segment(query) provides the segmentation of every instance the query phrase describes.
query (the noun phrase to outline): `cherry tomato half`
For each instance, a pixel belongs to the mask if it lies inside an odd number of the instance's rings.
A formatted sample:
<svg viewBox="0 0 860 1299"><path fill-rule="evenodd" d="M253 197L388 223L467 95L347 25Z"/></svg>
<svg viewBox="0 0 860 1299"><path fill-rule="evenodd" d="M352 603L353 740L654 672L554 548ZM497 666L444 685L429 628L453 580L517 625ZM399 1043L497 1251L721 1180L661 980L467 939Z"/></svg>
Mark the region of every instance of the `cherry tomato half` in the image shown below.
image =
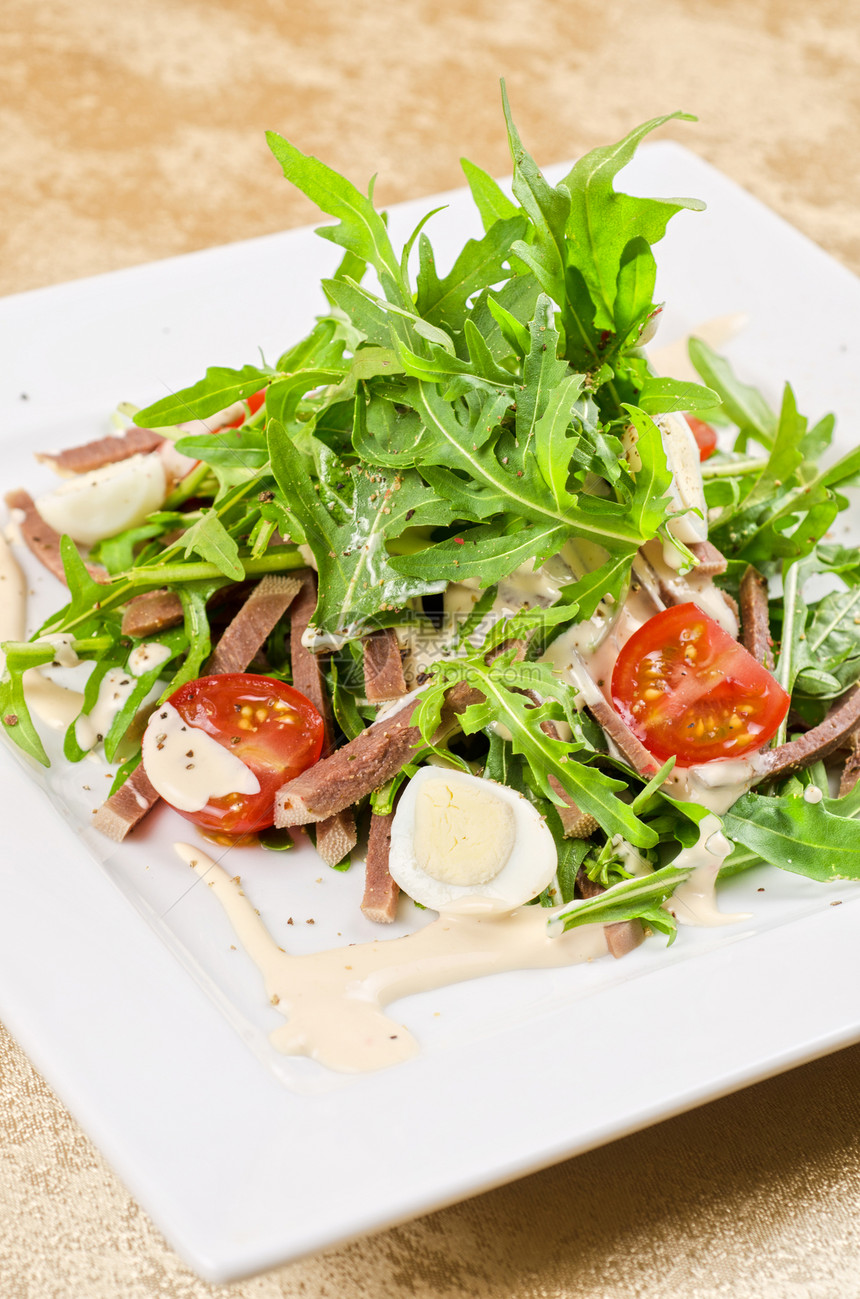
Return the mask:
<svg viewBox="0 0 860 1299"><path fill-rule="evenodd" d="M700 462L707 460L717 450L717 436L716 431L712 425L688 413L685 417L692 431L699 450Z"/></svg>
<svg viewBox="0 0 860 1299"><path fill-rule="evenodd" d="M324 721L315 707L303 694L278 680L250 673L226 673L193 680L176 691L169 700L186 724L203 730L248 766L259 780L259 794L233 794L211 799L201 811L176 811L204 829L241 836L273 825L274 796L279 787L319 760L324 740Z"/></svg>
<svg viewBox="0 0 860 1299"><path fill-rule="evenodd" d="M771 740L788 710L789 697L772 675L723 629L691 602L661 611L640 627L623 646L613 671L611 689L613 705L647 750L661 762L674 755L682 766L747 754Z"/></svg>

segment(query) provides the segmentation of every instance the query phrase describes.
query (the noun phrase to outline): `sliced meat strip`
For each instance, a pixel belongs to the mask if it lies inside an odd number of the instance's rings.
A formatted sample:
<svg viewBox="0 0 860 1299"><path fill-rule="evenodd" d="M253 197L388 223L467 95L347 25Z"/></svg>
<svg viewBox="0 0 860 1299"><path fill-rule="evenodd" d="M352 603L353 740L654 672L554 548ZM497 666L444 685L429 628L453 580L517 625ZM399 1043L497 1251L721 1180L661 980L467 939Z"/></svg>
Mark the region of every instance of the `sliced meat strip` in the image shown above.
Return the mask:
<svg viewBox="0 0 860 1299"><path fill-rule="evenodd" d="M845 762L841 776L839 790L839 797L843 797L852 791L860 778L860 734L854 734L850 740L850 747L848 756Z"/></svg>
<svg viewBox="0 0 860 1299"><path fill-rule="evenodd" d="M165 439L153 430L133 427L121 435L99 439L89 443L55 452L36 453L37 460L48 465L61 475L68 475L86 473L123 460L137 454L147 454L158 449Z"/></svg>
<svg viewBox="0 0 860 1299"><path fill-rule="evenodd" d="M366 698L372 703L384 703L407 694L407 688L399 644L395 632L391 629L380 629L363 640L363 660Z"/></svg>
<svg viewBox="0 0 860 1299"><path fill-rule="evenodd" d="M389 871L389 854L393 813L385 814L374 813L371 819L365 870L365 885L361 909L367 918L378 923L391 923L395 919L400 886L392 878Z"/></svg>
<svg viewBox="0 0 860 1299"><path fill-rule="evenodd" d="M280 827L318 822L348 807L384 784L401 770L423 746L421 731L410 722L418 701L409 697L401 707L388 713L346 744L282 787L275 797L275 824ZM483 697L465 682L458 682L448 691L441 724L433 738L438 743L452 732L455 716Z"/></svg>
<svg viewBox="0 0 860 1299"><path fill-rule="evenodd" d="M177 625L183 621L183 609L178 595L169 590L156 590L133 597L127 604L124 611L121 626L122 634L138 638L153 635Z"/></svg>
<svg viewBox="0 0 860 1299"><path fill-rule="evenodd" d="M242 671L249 665L298 592L299 583L294 579L269 574L257 584L224 632L206 670L210 673L222 671ZM159 796L145 775L141 765L132 774L120 789L105 802L95 815L93 826L115 842L121 842L159 800ZM221 660L231 665L225 668L212 667L218 661L220 646L226 639L228 648Z"/></svg>
<svg viewBox="0 0 860 1299"><path fill-rule="evenodd" d="M318 822L347 808L394 776L423 745L419 728L409 723L417 702L411 700L387 719L368 727L355 738L282 787L275 796L275 824L280 827Z"/></svg>
<svg viewBox="0 0 860 1299"><path fill-rule="evenodd" d="M614 958L619 959L641 944L645 936L642 924L636 920L613 922L604 927L609 952ZM605 892L603 886L589 878L583 867L579 868L576 879L577 888L581 896L586 899L596 897Z"/></svg>
<svg viewBox="0 0 860 1299"><path fill-rule="evenodd" d="M860 726L860 685L852 688L828 713L823 722L800 737L776 748L762 752L758 759L763 774L769 777L790 774L830 755Z"/></svg>
<svg viewBox="0 0 860 1299"><path fill-rule="evenodd" d="M317 597L317 577L311 569L301 575L299 592L292 606L290 635L291 663L294 686L314 704L324 721L325 735L322 757L327 758L333 751L334 733L332 712L320 659L302 644L303 636L309 625L316 607ZM319 855L331 866L338 864L357 843L357 833L354 814L347 803L317 824L316 845Z"/></svg>
<svg viewBox="0 0 860 1299"><path fill-rule="evenodd" d="M590 701L586 705L591 714L614 744L626 762L643 778L650 779L658 769L655 759L644 747L616 711L606 700L601 698Z"/></svg>
<svg viewBox="0 0 860 1299"><path fill-rule="evenodd" d="M298 579L278 574L268 574L258 583L223 633L206 667L206 674L243 672L253 660L278 622L284 615L299 592L301 584Z"/></svg>
<svg viewBox="0 0 860 1299"><path fill-rule="evenodd" d="M718 549L708 540L690 544L689 548L699 562L694 571L697 576L704 577L711 577L725 573L728 566L727 560Z"/></svg>
<svg viewBox="0 0 860 1299"><path fill-rule="evenodd" d="M110 796L96 812L92 823L94 828L118 844L133 830L159 800L159 796L147 777L142 765L135 769L116 793Z"/></svg>
<svg viewBox="0 0 860 1299"><path fill-rule="evenodd" d="M774 662L770 632L767 579L751 565L746 568L740 583L740 609L742 640L745 647L756 660L770 670L774 669Z"/></svg>
<svg viewBox="0 0 860 1299"><path fill-rule="evenodd" d="M323 718L326 729L326 739L322 755L327 757L331 750L333 737L333 720L320 659L303 645L302 638L309 625L316 607L317 597L317 578L313 570L302 570L297 576L301 584L299 592L293 602L291 612L290 644L293 685L312 702Z"/></svg>
<svg viewBox="0 0 860 1299"><path fill-rule="evenodd" d="M10 510L20 511L23 516L18 524L21 538L34 555L57 579L65 584L65 575L60 552L60 535L41 518L31 496L21 488L6 494L5 501ZM98 565L86 564L87 570L95 581L107 582L109 577L105 569Z"/></svg>
<svg viewBox="0 0 860 1299"><path fill-rule="evenodd" d="M352 808L347 808L317 823L315 844L317 853L330 867L334 867L343 861L357 844L357 832L354 814Z"/></svg>

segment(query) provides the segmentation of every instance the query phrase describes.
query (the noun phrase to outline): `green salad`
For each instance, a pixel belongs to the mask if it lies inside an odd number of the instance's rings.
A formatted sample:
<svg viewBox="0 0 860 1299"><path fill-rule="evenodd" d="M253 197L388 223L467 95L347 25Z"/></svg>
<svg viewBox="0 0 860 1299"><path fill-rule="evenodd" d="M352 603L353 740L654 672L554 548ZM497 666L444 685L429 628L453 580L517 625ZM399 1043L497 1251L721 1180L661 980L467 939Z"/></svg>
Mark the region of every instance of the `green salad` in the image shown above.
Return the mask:
<svg viewBox="0 0 860 1299"><path fill-rule="evenodd" d="M162 488L114 531L53 528L69 598L29 641L6 641L0 709L5 737L44 765L49 760L28 706L27 673L63 661L92 664L64 744L65 761L80 762L94 747L118 767L109 802L121 810L124 788L144 813L160 794L212 833L257 835L263 847L285 846L290 825L344 830L325 860L344 870L365 818L390 831L412 780L429 765L443 778L505 787L534 808L555 849L548 871L511 901L550 906L553 933L584 923L632 922L674 938L678 919L695 919L678 890L765 862L822 882L860 878L860 755L860 553L827 540L860 475L860 448L832 463L833 417L807 419L788 384L776 411L701 339L689 340L699 384L656 374L645 347L659 319L654 251L678 210L701 211L699 200L634 197L615 189L615 178L650 132L685 113L659 117L583 157L553 186L523 145L504 97L514 197L471 162L462 164L484 231L465 243L449 270L436 265L430 211L399 249L368 194L276 133L267 140L286 177L335 220L317 232L344 253L323 288L329 308L276 359L212 368L190 386L141 409L123 408L110 466L75 472L57 491L65 510L73 480L93 490L157 456ZM253 774L244 785L209 786L201 820L159 773L174 716L204 732ZM232 667L216 646L252 618L242 612L258 585L284 607ZM53 544L51 507L18 496L21 537L38 553ZM506 859L503 841L489 865L449 880L453 897L492 886ZM275 711L292 725L281 761L276 751ZM403 881L385 842L377 870ZM224 695L233 676L258 695ZM128 441L133 430L153 430L153 444ZM314 706L302 715L292 690Z"/></svg>

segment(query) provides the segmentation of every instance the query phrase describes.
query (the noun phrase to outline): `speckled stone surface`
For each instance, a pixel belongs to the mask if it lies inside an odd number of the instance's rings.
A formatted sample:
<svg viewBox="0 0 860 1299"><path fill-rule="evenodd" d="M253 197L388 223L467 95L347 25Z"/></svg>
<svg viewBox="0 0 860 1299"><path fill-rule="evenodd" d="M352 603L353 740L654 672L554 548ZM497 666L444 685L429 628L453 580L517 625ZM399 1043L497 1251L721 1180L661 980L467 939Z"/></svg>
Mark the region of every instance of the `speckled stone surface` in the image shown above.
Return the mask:
<svg viewBox="0 0 860 1299"><path fill-rule="evenodd" d="M649 5L591 0L472 0L408 0L370 5L240 0L8 0L3 13L0 113L0 292L13 292L304 223L314 214L284 183L267 153L262 132L273 127L361 182L378 171L378 194L386 203L459 185L461 153L498 175L509 168L499 106L498 77L505 74L523 138L541 162L557 161L620 135L638 120L680 107L700 116L698 125L674 124L665 131L722 169L853 269L859 271L860 24L855 6L830 0L653 0ZM3 1299L185 1299L219 1295L242 1299L563 1299L709 1299L717 1295L835 1299L860 1294L860 1048L849 1049L528 1179L413 1223L229 1288L207 1286L178 1260L6 1034L0 1029L0 1291Z"/></svg>

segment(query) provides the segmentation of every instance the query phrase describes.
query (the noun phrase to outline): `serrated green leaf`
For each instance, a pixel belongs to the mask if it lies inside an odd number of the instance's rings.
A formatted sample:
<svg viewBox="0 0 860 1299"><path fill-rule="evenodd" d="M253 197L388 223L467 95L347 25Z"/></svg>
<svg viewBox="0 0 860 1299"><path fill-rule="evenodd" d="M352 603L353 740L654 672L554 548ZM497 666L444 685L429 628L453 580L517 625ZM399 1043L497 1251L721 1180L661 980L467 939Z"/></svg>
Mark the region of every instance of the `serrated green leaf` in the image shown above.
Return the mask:
<svg viewBox="0 0 860 1299"><path fill-rule="evenodd" d="M282 167L286 178L315 202L322 211L338 219L338 225L318 228L317 234L346 249L359 259L373 266L381 276L386 275L398 291L400 301L405 305L408 300L401 277L399 261L394 253L384 220L374 207L370 198L365 196L350 182L313 156L304 154L282 136L270 131L266 136L270 149Z"/></svg>
<svg viewBox="0 0 860 1299"><path fill-rule="evenodd" d="M413 596L442 590L445 583L437 578L430 580L411 579L397 572L390 562L386 544L409 528L429 523L443 525L451 519L450 507L414 472L393 473L363 464L342 468L345 486L341 513L323 504L285 430L274 421L270 426L270 456L285 508L297 519L315 556L319 575L319 597L314 625L334 635L359 636L373 615L383 610L403 607Z"/></svg>
<svg viewBox="0 0 860 1299"><path fill-rule="evenodd" d="M45 767L49 767L50 763L39 735L31 719L24 692L23 678L26 671L52 662L56 651L53 645L41 645L6 641L0 647L5 657L5 674L0 683L0 728L9 740L30 757Z"/></svg>
<svg viewBox="0 0 860 1299"><path fill-rule="evenodd" d="M245 571L239 557L239 551L237 543L214 512L210 510L205 512L182 536L183 553L187 558L192 552L213 564L228 578L234 581L244 581Z"/></svg>
<svg viewBox="0 0 860 1299"><path fill-rule="evenodd" d="M719 404L719 397L714 391L695 383L653 376L647 379L640 392L637 405L649 415L653 415L676 412L708 410Z"/></svg>
<svg viewBox="0 0 860 1299"><path fill-rule="evenodd" d="M489 232L497 222L509 219L517 215L517 207L495 181L482 169L465 158L461 158L460 162L474 201L481 217L485 232Z"/></svg>
<svg viewBox="0 0 860 1299"><path fill-rule="evenodd" d="M136 425L147 428L158 428L210 417L238 401L251 396L272 381L275 371L247 365L238 370L222 367L211 367L207 369L205 377L194 385L162 399L137 412L133 418Z"/></svg>
<svg viewBox="0 0 860 1299"><path fill-rule="evenodd" d="M718 393L722 401L724 411L740 429L743 439L751 435L766 448L770 448L776 431L777 417L757 389L740 381L727 360L716 353L709 345L699 338L691 337L688 343L688 352L692 364L707 386Z"/></svg>
<svg viewBox="0 0 860 1299"><path fill-rule="evenodd" d="M564 233L568 241L566 263L575 267L581 272L597 309L594 322L597 329L615 330L614 307L623 255L631 239L638 237L653 245L663 237L669 219L681 209L700 211L706 206L698 200L682 198L668 200L634 197L615 190L613 182L618 172L632 159L638 145L650 132L672 120L696 120L687 114L676 112L652 119L633 130L618 143L594 149L578 161L558 187L569 193L568 212Z"/></svg>
<svg viewBox="0 0 860 1299"><path fill-rule="evenodd" d="M818 802L808 802L801 793L770 797L749 792L736 802L723 819L724 831L732 841L752 851L774 866L821 882L860 879L860 822L855 815L840 815L845 800L823 799Z"/></svg>
<svg viewBox="0 0 860 1299"><path fill-rule="evenodd" d="M417 313L425 319L450 331L462 329L468 299L483 289L507 279L512 273L510 258L512 244L524 235L527 223L523 215L513 215L495 223L480 240L468 240L447 275L440 279L436 273L435 258L429 240L422 236L420 247L420 268L417 280Z"/></svg>

